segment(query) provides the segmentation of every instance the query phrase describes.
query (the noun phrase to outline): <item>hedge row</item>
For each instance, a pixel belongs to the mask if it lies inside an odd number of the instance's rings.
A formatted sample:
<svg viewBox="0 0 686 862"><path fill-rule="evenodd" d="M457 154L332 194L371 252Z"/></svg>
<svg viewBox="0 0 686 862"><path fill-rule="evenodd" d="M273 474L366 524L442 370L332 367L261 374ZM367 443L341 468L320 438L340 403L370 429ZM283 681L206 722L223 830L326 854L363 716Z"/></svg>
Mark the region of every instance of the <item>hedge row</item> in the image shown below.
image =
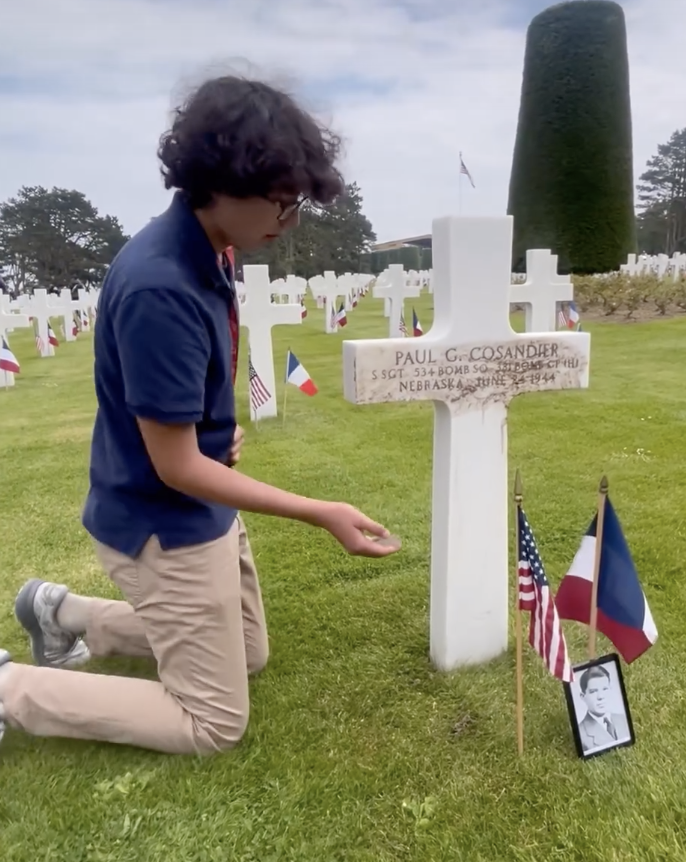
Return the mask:
<svg viewBox="0 0 686 862"><path fill-rule="evenodd" d="M623 274L612 274L607 276L573 276L575 303L581 312L592 311L608 316L617 315L629 319L642 311L660 315L686 312L686 276L675 282L671 276L662 279L655 275L647 275L631 277Z"/></svg>

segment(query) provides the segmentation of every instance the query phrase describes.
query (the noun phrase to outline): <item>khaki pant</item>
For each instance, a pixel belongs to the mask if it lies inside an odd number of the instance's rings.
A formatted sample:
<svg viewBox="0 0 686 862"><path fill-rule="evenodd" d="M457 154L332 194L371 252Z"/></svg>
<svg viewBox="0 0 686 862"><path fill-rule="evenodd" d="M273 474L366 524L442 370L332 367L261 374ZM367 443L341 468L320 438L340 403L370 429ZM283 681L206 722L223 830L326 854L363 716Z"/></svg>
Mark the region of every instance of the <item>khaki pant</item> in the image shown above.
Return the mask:
<svg viewBox="0 0 686 862"><path fill-rule="evenodd" d="M208 543L163 552L156 537L151 538L136 561L98 543L95 550L108 576L120 588L127 602L94 599L85 637L93 656L151 656L156 660L160 682L17 664L6 689L4 705L9 723L34 735L68 737L127 744L172 753L210 753L232 747L241 739L247 725L249 712L248 674L263 669L269 655L263 605L257 575L244 526L240 517L226 536Z"/></svg>

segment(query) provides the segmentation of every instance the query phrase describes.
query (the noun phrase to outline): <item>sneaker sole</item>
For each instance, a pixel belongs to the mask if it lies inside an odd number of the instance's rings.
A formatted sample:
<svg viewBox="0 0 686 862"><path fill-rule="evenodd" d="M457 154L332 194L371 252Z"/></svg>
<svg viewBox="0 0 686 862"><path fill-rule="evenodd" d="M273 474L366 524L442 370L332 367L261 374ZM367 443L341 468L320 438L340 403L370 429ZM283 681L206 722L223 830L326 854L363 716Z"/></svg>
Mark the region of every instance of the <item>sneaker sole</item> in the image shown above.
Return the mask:
<svg viewBox="0 0 686 862"><path fill-rule="evenodd" d="M44 636L34 609L34 601L37 590L45 582L40 579L31 579L21 588L15 600L15 617L30 636L32 655L35 663L40 666L47 666L48 664L45 658L45 651Z"/></svg>

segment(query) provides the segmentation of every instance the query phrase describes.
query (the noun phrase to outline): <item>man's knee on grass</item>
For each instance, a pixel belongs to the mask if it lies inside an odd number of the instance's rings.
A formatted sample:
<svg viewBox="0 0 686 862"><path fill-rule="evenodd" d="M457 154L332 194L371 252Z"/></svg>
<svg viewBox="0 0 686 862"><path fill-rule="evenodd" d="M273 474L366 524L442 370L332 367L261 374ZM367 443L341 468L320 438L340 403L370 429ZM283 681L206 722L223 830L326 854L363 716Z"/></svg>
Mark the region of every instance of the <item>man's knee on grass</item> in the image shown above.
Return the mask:
<svg viewBox="0 0 686 862"><path fill-rule="evenodd" d="M187 753L203 755L211 755L231 750L241 741L247 728L249 719L249 707L242 711L228 714L224 720L211 721L192 716L192 735L191 744Z"/></svg>

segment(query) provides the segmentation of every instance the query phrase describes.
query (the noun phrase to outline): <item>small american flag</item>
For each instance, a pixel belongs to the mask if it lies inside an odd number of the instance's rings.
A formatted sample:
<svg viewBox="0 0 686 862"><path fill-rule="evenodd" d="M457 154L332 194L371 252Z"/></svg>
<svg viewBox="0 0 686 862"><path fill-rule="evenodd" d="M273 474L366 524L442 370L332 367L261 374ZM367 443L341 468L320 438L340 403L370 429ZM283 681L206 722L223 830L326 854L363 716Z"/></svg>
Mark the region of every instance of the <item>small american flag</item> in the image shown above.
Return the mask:
<svg viewBox="0 0 686 862"><path fill-rule="evenodd" d="M518 568L518 598L520 610L530 612L529 642L543 660L551 674L565 682L572 682L573 675L566 644L554 600L535 541L532 530L522 509L518 508L519 553Z"/></svg>
<svg viewBox="0 0 686 862"><path fill-rule="evenodd" d="M331 310L330 323L330 327L333 331L338 328L338 318L337 311L335 306L332 302Z"/></svg>
<svg viewBox="0 0 686 862"><path fill-rule="evenodd" d="M404 318L404 314L401 314L400 321L400 331L403 336L407 337L409 334Z"/></svg>
<svg viewBox="0 0 686 862"><path fill-rule="evenodd" d="M561 328L566 329L568 325L568 321L564 312L561 308L558 313L558 327Z"/></svg>
<svg viewBox="0 0 686 862"><path fill-rule="evenodd" d="M468 178L473 188L476 188L472 177L463 160L461 152L460 155L460 173Z"/></svg>
<svg viewBox="0 0 686 862"><path fill-rule="evenodd" d="M261 406L268 402L271 396L268 390L257 373L253 365L250 356L248 360L249 374L249 385L251 406L254 412Z"/></svg>
<svg viewBox="0 0 686 862"><path fill-rule="evenodd" d="M36 335L35 338L36 347L40 355L42 356L44 352L44 342L40 335Z"/></svg>

